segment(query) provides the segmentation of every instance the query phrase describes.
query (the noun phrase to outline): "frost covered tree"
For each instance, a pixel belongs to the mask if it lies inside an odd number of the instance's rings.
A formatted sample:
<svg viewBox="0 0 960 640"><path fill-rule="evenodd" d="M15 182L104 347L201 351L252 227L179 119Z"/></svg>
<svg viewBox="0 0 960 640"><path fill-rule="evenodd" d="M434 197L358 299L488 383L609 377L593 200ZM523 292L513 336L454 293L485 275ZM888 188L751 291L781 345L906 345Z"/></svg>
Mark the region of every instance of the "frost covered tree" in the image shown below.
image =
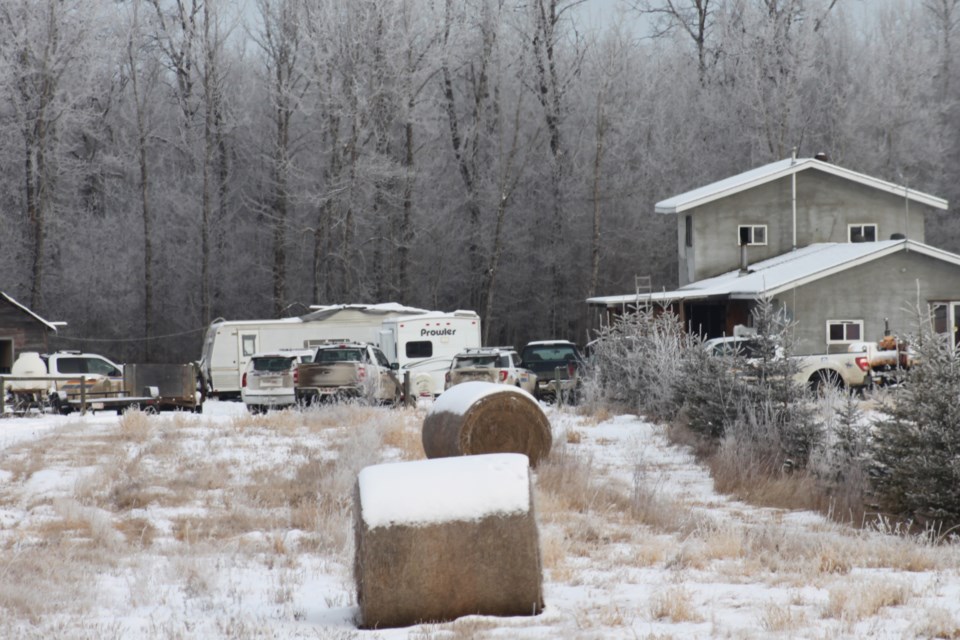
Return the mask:
<svg viewBox="0 0 960 640"><path fill-rule="evenodd" d="M949 528L960 525L960 401L960 355L951 340L925 330L915 347L920 362L907 373L905 384L898 389L890 404L884 406L884 416L876 425L869 445L871 482L877 505L881 511L928 526Z"/></svg>

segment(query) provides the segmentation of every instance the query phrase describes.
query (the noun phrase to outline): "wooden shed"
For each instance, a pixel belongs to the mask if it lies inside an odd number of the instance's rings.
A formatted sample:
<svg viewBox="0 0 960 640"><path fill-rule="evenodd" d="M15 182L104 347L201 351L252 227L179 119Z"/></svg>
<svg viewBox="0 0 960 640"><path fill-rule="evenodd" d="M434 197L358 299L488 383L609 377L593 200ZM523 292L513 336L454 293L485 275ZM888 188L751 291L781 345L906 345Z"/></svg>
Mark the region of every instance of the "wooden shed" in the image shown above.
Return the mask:
<svg viewBox="0 0 960 640"><path fill-rule="evenodd" d="M0 374L10 373L12 365L18 354L24 351L48 352L50 332L57 332L57 325L45 320L5 293L0 292Z"/></svg>

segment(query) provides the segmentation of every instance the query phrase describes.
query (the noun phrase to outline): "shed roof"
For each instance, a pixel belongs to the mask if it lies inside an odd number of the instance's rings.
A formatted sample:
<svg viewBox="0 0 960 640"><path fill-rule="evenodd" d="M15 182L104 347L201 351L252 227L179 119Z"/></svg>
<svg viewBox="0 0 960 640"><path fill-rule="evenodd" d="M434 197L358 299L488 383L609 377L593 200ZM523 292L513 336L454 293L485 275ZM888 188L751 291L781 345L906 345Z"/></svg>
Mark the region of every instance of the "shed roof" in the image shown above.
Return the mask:
<svg viewBox="0 0 960 640"><path fill-rule="evenodd" d="M57 326L65 324L66 323L55 323L47 321L26 307L4 292L0 292L0 295L10 303L34 318L39 322L46 326L50 330L57 331Z"/></svg>
<svg viewBox="0 0 960 640"><path fill-rule="evenodd" d="M698 188L656 203L656 212L666 214L679 213L769 182L774 181L810 169L820 171L898 196L904 196L911 201L946 211L949 203L944 199L847 169L831 163L811 158L796 159L786 158Z"/></svg>
<svg viewBox="0 0 960 640"><path fill-rule="evenodd" d="M788 290L901 251L911 251L960 266L960 256L919 242L906 239L859 243L818 243L750 265L746 273L736 270L689 284L679 289L638 296L634 294L589 298L586 303L596 306L618 306L635 303L639 300L664 303L687 300L712 298L753 299L762 294L775 295Z"/></svg>

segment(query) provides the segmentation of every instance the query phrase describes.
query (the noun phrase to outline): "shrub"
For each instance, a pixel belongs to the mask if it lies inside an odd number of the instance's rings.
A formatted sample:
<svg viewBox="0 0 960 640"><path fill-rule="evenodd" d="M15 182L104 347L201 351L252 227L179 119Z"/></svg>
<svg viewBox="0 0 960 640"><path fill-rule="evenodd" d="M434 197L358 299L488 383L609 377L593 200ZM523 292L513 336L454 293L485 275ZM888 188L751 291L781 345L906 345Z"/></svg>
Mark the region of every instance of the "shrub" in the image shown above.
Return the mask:
<svg viewBox="0 0 960 640"><path fill-rule="evenodd" d="M604 401L628 406L654 419L672 419L679 409L682 401L677 392L677 382L682 374L680 366L681 354L691 346L692 342L675 315L666 309L650 307L618 318L613 324L601 328L592 347L592 367L586 383Z"/></svg>
<svg viewBox="0 0 960 640"><path fill-rule="evenodd" d="M883 417L877 424L869 446L872 459L870 468L871 484L878 507L887 513L935 528L960 526L960 400L960 357L950 337L946 339L924 331L916 347L920 362L907 373L906 382L882 409Z"/></svg>

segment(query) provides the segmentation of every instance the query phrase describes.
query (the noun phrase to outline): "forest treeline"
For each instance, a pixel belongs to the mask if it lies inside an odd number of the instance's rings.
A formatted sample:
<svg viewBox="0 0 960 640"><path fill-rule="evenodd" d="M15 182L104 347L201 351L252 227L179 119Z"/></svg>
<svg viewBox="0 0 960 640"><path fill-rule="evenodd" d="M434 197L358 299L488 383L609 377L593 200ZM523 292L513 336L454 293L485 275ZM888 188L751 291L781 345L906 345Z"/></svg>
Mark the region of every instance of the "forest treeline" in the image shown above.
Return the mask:
<svg viewBox="0 0 960 640"><path fill-rule="evenodd" d="M485 342L503 344L548 337L584 339L589 322L585 297L634 291L636 276L650 276L655 289L676 286L676 219L654 213L655 201L770 161L822 152L846 167L950 199L952 207L960 198L960 57L960 0L624 0L600 23L587 20L589 0L252 0L242 8L227 0L0 0L0 288L51 321L66 321L56 344L98 351L122 361L197 359L202 331L211 320L296 315L312 304L394 301L435 310L474 309L483 315ZM951 250L960 250L960 228L946 212L928 220L928 241Z"/></svg>

